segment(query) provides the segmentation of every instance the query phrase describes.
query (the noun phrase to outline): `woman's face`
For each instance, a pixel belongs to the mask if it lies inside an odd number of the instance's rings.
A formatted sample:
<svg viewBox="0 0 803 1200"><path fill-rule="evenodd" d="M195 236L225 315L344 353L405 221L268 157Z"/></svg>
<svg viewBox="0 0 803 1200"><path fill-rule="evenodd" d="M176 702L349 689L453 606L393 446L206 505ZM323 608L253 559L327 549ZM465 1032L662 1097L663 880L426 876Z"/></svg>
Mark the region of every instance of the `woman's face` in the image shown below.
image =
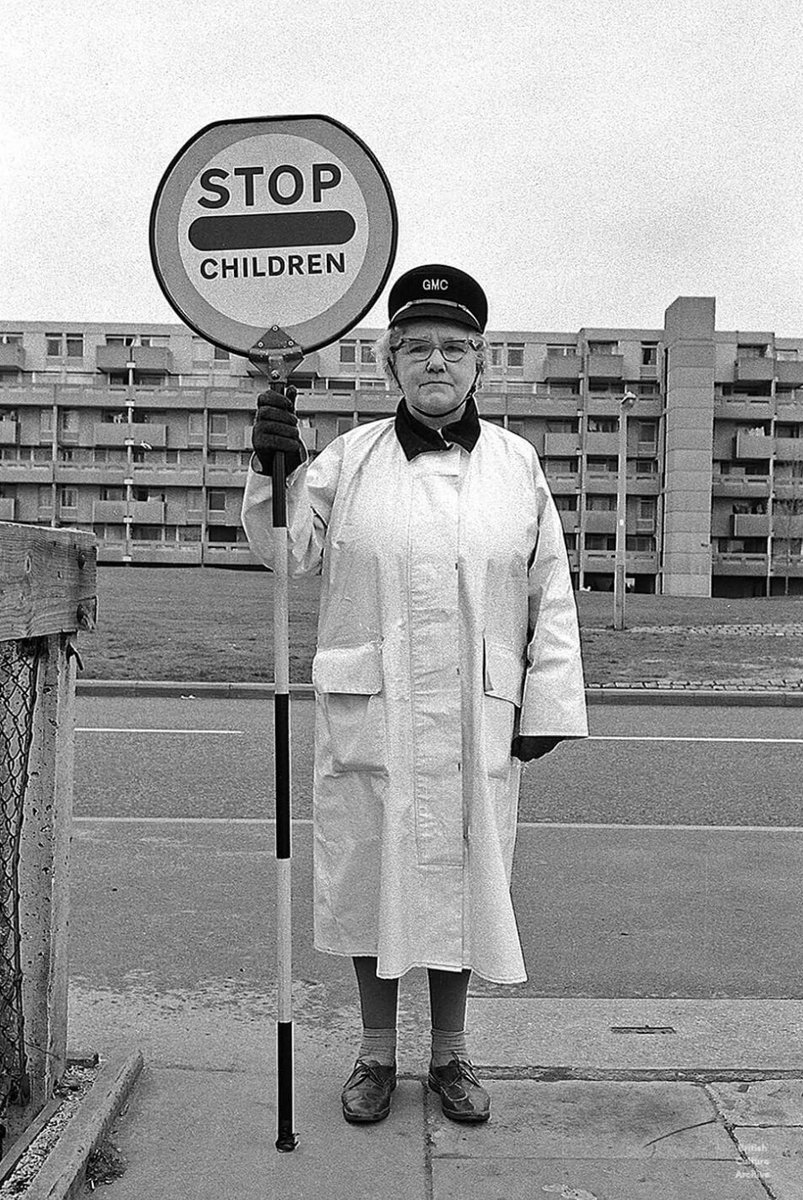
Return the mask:
<svg viewBox="0 0 803 1200"><path fill-rule="evenodd" d="M421 416L434 420L447 417L451 421L458 419L458 413L475 379L477 368L477 356L475 350L469 345L465 354L456 361L447 361L441 348L452 343L466 342L473 336L468 328L459 324L432 319L423 319L404 323L391 344L399 346L392 358L398 380L408 404ZM410 352L415 348L414 343L429 342L434 348L427 358L417 358Z"/></svg>

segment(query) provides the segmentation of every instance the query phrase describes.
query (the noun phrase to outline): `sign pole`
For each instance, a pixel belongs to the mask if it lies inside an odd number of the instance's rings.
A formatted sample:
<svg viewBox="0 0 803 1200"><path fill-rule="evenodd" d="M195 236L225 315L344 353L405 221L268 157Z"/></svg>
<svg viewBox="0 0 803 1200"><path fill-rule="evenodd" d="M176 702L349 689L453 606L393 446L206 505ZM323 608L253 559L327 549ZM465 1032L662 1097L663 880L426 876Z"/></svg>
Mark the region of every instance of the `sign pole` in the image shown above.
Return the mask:
<svg viewBox="0 0 803 1200"><path fill-rule="evenodd" d="M277 1127L276 1150L289 1153L298 1146L298 1137L294 1129L294 1046L292 996L292 789L290 697L289 690L289 613L288 546L286 500L286 466L284 452L275 451L272 463L273 586L274 642L274 726L276 905L277 1019ZM271 390L285 392L289 364L285 359L268 357L266 371ZM262 360L252 353L249 358L261 371L266 372Z"/></svg>

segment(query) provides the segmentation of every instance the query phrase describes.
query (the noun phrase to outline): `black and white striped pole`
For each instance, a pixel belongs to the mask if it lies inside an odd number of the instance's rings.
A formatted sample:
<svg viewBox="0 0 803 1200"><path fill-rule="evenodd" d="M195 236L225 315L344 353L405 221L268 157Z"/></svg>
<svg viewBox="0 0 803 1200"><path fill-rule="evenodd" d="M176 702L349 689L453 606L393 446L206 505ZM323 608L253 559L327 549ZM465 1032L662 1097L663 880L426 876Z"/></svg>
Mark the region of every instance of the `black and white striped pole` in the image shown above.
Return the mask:
<svg viewBox="0 0 803 1200"><path fill-rule="evenodd" d="M292 989L292 819L291 740L289 679L289 616L288 549L285 454L275 451L272 466L274 661L275 822L277 965L277 1128L276 1149L282 1152L292 1152L299 1142L294 1129L294 1067ZM268 372L272 390L284 391L286 375L280 367L273 366Z"/></svg>

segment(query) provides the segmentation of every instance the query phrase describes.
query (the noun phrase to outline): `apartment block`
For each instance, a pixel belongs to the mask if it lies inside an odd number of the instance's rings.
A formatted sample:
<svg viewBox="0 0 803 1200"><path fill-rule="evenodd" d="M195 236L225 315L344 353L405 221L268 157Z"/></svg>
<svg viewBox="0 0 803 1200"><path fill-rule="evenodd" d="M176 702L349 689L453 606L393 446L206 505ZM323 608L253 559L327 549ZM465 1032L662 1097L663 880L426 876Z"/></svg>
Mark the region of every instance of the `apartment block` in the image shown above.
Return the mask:
<svg viewBox="0 0 803 1200"><path fill-rule="evenodd" d="M803 341L764 331L717 332L713 297L679 297L667 308L662 328L585 328L570 332L490 331L491 359L478 399L480 414L530 441L539 454L558 507L576 587L607 590L613 587L620 420L626 421L626 573L630 590L678 595L803 594ZM97 535L100 564L256 567L238 521L256 399L266 380L248 360L214 348L182 325L0 322L0 520L80 528ZM353 425L393 415L400 396L382 379L371 350L380 329L358 328L340 342L308 355L294 375L303 436L312 457ZM624 415L621 401L627 391L637 398Z"/></svg>

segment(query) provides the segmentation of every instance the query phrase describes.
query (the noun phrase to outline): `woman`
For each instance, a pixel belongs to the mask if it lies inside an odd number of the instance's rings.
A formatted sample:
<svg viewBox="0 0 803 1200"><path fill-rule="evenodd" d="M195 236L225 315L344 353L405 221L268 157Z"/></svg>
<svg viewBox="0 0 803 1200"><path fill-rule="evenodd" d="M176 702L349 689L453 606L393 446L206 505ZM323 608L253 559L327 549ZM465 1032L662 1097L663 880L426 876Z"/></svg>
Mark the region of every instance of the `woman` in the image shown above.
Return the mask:
<svg viewBox="0 0 803 1200"><path fill-rule="evenodd" d="M478 417L474 396L485 365L487 302L479 283L458 269L435 263L403 274L389 293L389 329L377 344L377 358L402 395L395 417L358 426L332 441L311 464L307 461L290 400L272 391L260 396L253 441L256 456L243 499L243 522L251 547L268 567L272 561L270 464L276 449L286 453L290 573L323 573L317 649L312 671L316 700L314 791L315 945L319 950L353 957L360 994L364 1035L354 1070L342 1093L344 1116L354 1123L387 1117L395 1081L397 980L413 966L429 969L433 1048L428 1080L449 1118L470 1122L487 1121L491 1103L468 1058L465 1031L466 999L471 970L492 982L517 983L527 979L510 894L521 764L548 752L563 739L588 735L577 619L561 525L533 447L524 439Z"/></svg>

